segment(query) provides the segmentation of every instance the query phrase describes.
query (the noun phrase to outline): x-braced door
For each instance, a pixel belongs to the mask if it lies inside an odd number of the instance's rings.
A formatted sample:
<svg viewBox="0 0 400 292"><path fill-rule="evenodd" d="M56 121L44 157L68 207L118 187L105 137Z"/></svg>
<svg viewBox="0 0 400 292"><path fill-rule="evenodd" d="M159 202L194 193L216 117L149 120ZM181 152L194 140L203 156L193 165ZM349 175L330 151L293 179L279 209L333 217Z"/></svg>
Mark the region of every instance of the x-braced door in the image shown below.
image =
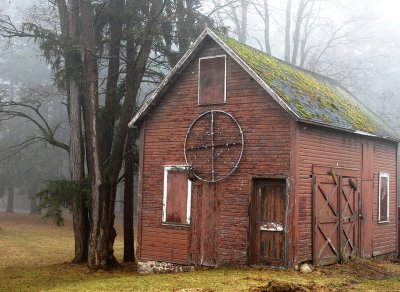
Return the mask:
<svg viewBox="0 0 400 292"><path fill-rule="evenodd" d="M354 177L350 177L338 176L333 173L332 175L315 175L314 195L313 250L313 260L315 265L325 265L340 262L344 262L356 257L359 247L359 201L356 180Z"/></svg>
<svg viewBox="0 0 400 292"><path fill-rule="evenodd" d="M360 202L357 190L356 180L354 178L344 177L340 177L340 184L339 188L340 192L339 198L340 206L341 206L340 213L341 220L340 225L340 232L339 236L341 244L341 256L340 261L342 262L350 260L356 257L359 250L359 220Z"/></svg>

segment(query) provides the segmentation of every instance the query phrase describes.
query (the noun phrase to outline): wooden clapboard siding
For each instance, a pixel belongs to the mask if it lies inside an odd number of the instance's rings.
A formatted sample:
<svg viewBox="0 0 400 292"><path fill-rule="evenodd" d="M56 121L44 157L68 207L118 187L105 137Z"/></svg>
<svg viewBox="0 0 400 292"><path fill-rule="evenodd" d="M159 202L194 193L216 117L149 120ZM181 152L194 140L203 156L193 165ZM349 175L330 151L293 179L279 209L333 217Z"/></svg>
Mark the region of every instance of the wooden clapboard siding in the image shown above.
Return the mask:
<svg viewBox="0 0 400 292"><path fill-rule="evenodd" d="M312 179L313 165L354 169L361 192L365 191L364 220L362 231L363 248L362 255L367 257L396 251L397 234L396 229L397 202L396 191L396 143L350 133L296 122L277 102L230 57L226 57L227 69L226 103L215 105L198 105L198 61L200 57L227 55L216 43L208 39L175 81L170 86L145 118L141 138L140 173L138 223L138 255L140 259L151 259L182 263L218 265L242 265L248 263L249 202L255 177L267 177L277 175L288 180L289 206L289 240L288 253L289 265L312 259ZM233 115L243 129L245 142L244 153L238 169L230 176L213 187L198 181L192 184L191 224L186 226L162 225L164 165L185 165L183 147L187 131L192 122L201 114L212 109L223 110ZM390 172L390 223L378 225L378 175L380 171Z"/></svg>
<svg viewBox="0 0 400 292"><path fill-rule="evenodd" d="M244 154L238 169L218 186L215 201L216 216L212 216L210 224L215 226L215 247L216 264L247 264L247 241L248 213L251 179L254 175L277 173L289 173L290 145L290 116L232 59L227 56L227 104L197 106L198 58L214 55L225 55L224 51L214 43L209 42L190 63L157 104L146 117L146 127L144 135L141 218L139 220L142 226L142 234L140 244L142 253L141 258L157 258L174 262L192 262L189 257L199 257L190 247L191 242L198 248L198 238L190 238L190 228L178 230L161 224L163 184L163 165L185 165L183 150L185 135L192 121L205 111L215 109L227 111L235 117L243 129L245 142ZM163 252L165 245L161 244L162 240L170 242L179 232L186 235L179 240L187 240L186 244L179 245L180 250L179 259L168 252ZM159 245L152 242L157 239L147 234L150 228L160 230L168 230L168 234L159 232ZM193 201L192 211L193 217L198 213L193 208L197 203ZM201 232L194 233L192 237L201 236ZM196 186L202 183L196 182Z"/></svg>
<svg viewBox="0 0 400 292"><path fill-rule="evenodd" d="M378 181L379 171L388 171L393 179L390 183L390 194L396 194L396 144L376 139L367 139L357 135L300 124L298 127L299 131L298 144L299 162L298 184L299 182L298 201L299 214L298 219L298 262L312 259L312 165L319 165L355 169L360 188L362 186L361 182L363 167L363 144L373 145L373 158L369 165L373 170L373 209L364 208L365 219L373 218L373 227L369 224L363 225L362 232L362 240L372 240L373 254L375 255L388 253L396 251L396 214L397 199L395 195L390 197L390 218L394 218L387 224L378 224ZM369 198L365 197L361 200L365 201L367 207ZM364 256L370 256L367 252Z"/></svg>
<svg viewBox="0 0 400 292"><path fill-rule="evenodd" d="M299 151L299 171L298 175L299 185L298 200L299 215L298 222L299 226L298 247L298 254L297 261L312 260L312 218L313 214L312 205L312 169L313 165L331 166L337 166L345 168L357 169L357 178L360 179L361 175L361 164L362 144L357 137L342 133L314 127L299 125L299 139L298 143Z"/></svg>
<svg viewBox="0 0 400 292"><path fill-rule="evenodd" d="M374 256L388 253L395 252L397 247L397 201L396 158L397 149L396 145L382 142L376 142L374 146L374 162L373 205L372 250ZM389 173L389 223L378 223L378 204L379 182L379 172L384 172Z"/></svg>

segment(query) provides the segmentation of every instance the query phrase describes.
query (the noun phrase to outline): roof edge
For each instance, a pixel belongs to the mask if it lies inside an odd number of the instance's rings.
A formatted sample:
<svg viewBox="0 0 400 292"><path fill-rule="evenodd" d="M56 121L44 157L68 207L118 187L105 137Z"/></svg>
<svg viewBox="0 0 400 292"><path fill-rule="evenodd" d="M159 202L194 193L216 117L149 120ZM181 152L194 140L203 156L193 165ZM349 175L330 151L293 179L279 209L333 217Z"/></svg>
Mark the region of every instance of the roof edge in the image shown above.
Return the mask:
<svg viewBox="0 0 400 292"><path fill-rule="evenodd" d="M381 136L363 131L359 130L355 130L341 127L338 127L331 125L314 121L311 121L307 119L306 119L301 118L297 121L304 124L308 124L313 126L317 126L326 128L354 134L361 136L374 138L377 139L381 139L393 142L398 143L400 142L400 139L397 139L393 137L387 136Z"/></svg>
<svg viewBox="0 0 400 292"><path fill-rule="evenodd" d="M205 28L187 52L183 56L157 87L148 99L143 104L128 124L129 127L133 127L137 123L145 116L159 96L167 87L167 86L175 74L181 69L203 41L208 36L212 39L231 57L256 81L278 104L282 106L285 111L289 113L292 118L297 122L319 126L343 131L366 137L366 136L381 139L388 140L399 144L400 140L393 137L385 136L380 136L366 132L339 127L336 127L332 125L317 122L302 118L263 80L260 76L229 47L220 37L209 28Z"/></svg>
<svg viewBox="0 0 400 292"><path fill-rule="evenodd" d="M193 44L191 48L187 51L159 85L155 90L151 96L146 100L138 111L132 119L128 124L129 127L133 127L149 110L152 104L157 97L163 90L170 81L175 74L184 64L198 47L203 40L204 40L206 36L210 37L227 52L227 54L235 60L257 83L272 96L272 98L282 106L291 116L297 120L300 118L267 83L262 80L262 78L247 65L225 42L215 33L210 29L206 28L200 35Z"/></svg>
<svg viewBox="0 0 400 292"><path fill-rule="evenodd" d="M157 87L150 97L147 99L136 113L132 119L128 124L128 127L133 127L135 123L137 123L150 109L151 105L158 95L162 92L165 87L170 81L175 74L181 67L189 58L199 45L204 39L211 31L210 29L206 28L199 36L193 44L191 48L187 51L173 68L163 80Z"/></svg>

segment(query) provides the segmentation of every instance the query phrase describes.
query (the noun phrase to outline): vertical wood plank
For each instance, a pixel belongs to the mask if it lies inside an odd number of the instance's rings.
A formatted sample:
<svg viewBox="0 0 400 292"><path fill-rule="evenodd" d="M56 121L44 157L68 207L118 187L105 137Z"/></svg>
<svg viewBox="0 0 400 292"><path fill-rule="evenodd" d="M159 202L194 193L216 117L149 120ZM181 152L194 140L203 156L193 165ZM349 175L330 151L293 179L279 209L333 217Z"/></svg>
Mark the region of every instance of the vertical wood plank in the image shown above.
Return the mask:
<svg viewBox="0 0 400 292"><path fill-rule="evenodd" d="M196 184L192 184L192 194L191 217L190 241L189 243L190 245L189 252L189 260L191 264L200 264L200 234L201 206L202 195L201 188L197 182Z"/></svg>
<svg viewBox="0 0 400 292"><path fill-rule="evenodd" d="M137 241L136 254L137 258L141 260L142 242L142 217L143 195L143 180L144 162L145 140L145 128L146 124L144 120L140 126L140 132L139 167L138 184L137 217L137 221L136 219L137 224L136 228L137 232L137 236L136 243Z"/></svg>
<svg viewBox="0 0 400 292"><path fill-rule="evenodd" d="M286 213L286 180L282 179L257 179L255 184L252 203L251 230L250 238L252 239L250 257L252 261L251 264L260 265L269 265L281 267L286 265L286 244L285 235Z"/></svg>
<svg viewBox="0 0 400 292"><path fill-rule="evenodd" d="M216 184L208 183L203 183L202 206L201 227L201 264L205 265L212 266L216 264L216 228L217 230L216 222L218 214L217 215L216 200Z"/></svg>
<svg viewBox="0 0 400 292"><path fill-rule="evenodd" d="M373 183L374 161L374 147L372 143L363 143L362 154L362 171L361 178L362 176L361 188L362 194L361 201L363 219L361 224L362 228L361 235L362 248L361 255L363 257L372 257L372 252L373 210Z"/></svg>

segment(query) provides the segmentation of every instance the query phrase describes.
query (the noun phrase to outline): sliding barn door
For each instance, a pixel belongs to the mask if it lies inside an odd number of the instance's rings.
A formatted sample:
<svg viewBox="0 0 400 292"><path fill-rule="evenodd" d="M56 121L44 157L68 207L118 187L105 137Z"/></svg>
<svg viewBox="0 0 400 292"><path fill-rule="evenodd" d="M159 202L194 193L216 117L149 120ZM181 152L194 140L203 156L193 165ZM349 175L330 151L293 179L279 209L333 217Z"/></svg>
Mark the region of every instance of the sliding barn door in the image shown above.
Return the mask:
<svg viewBox="0 0 400 292"><path fill-rule="evenodd" d="M314 198L313 215L313 258L314 264L318 266L336 263L342 263L354 258L358 255L360 235L359 230L359 199L355 177L346 177L333 174L331 175L323 175L319 174L315 176L314 190L313 194Z"/></svg>

